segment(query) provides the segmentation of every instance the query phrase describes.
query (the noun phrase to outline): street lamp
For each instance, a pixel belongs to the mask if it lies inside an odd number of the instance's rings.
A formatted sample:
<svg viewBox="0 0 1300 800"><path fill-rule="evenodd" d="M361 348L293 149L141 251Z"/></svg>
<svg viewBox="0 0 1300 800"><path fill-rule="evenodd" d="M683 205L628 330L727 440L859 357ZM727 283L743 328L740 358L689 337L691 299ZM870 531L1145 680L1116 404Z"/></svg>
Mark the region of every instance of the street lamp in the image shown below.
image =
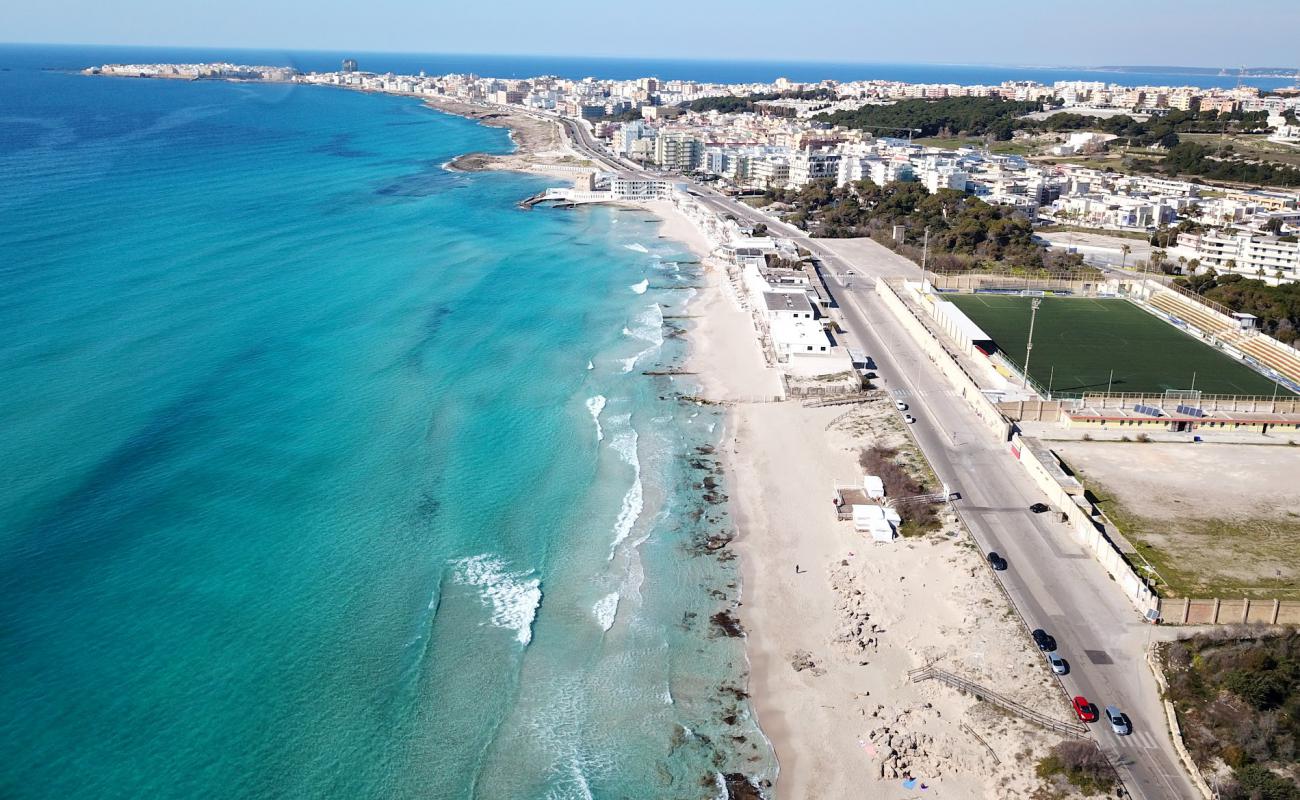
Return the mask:
<svg viewBox="0 0 1300 800"><path fill-rule="evenodd" d="M1031 301L1031 317L1026 348L1026 354L1023 372L1022 388L1026 388L1029 375L1030 358L1033 345L1033 335L1037 312L1042 302L1041 298L1034 297Z"/></svg>

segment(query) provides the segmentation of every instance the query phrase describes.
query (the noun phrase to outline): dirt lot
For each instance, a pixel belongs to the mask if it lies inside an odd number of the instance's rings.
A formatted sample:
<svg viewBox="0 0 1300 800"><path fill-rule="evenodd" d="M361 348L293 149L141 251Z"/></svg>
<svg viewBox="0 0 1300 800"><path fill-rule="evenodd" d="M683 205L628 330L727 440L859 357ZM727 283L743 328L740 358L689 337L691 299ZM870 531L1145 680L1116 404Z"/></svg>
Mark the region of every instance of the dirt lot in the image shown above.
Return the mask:
<svg viewBox="0 0 1300 800"><path fill-rule="evenodd" d="M1217 444L1079 442L1053 442L1054 448L1098 498L1103 509L1158 572L1171 596L1215 597L1300 598L1300 447Z"/></svg>

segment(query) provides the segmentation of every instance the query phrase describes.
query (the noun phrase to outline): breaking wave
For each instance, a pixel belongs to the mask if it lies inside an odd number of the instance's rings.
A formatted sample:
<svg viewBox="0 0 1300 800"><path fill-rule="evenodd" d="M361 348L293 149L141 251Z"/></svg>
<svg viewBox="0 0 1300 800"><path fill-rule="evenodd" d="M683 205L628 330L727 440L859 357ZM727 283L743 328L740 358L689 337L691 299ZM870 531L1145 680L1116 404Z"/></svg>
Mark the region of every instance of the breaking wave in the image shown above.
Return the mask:
<svg viewBox="0 0 1300 800"><path fill-rule="evenodd" d="M590 413L595 424L597 441L603 440L604 436L600 421L600 416L606 404L606 398L602 395L597 395L587 399L586 406Z"/></svg>
<svg viewBox="0 0 1300 800"><path fill-rule="evenodd" d="M636 523L643 509L643 485L641 477L641 466L637 451L638 437L637 431L629 426L627 430L616 436L611 446L624 462L633 467L634 473L633 483L622 499L620 510L614 526L614 536L608 559L612 560L619 545L626 540ZM626 415L626 419L630 422L630 415Z"/></svg>
<svg viewBox="0 0 1300 800"><path fill-rule="evenodd" d="M648 249L644 245L637 243L633 243L631 244L624 244L623 247L633 251L645 254L649 253Z"/></svg>
<svg viewBox="0 0 1300 800"><path fill-rule="evenodd" d="M534 619L542 598L540 579L533 570L512 573L500 558L488 553L460 559L454 562L454 574L457 582L480 589L480 599L491 608L490 621L495 626L515 631L517 640L524 645L530 644Z"/></svg>
<svg viewBox="0 0 1300 800"><path fill-rule="evenodd" d="M610 631L616 619L620 597L619 592L613 592L603 597L593 605L593 613L603 631Z"/></svg>
<svg viewBox="0 0 1300 800"><path fill-rule="evenodd" d="M639 295L646 292L649 284L648 279L643 279L642 281L630 287L633 292Z"/></svg>

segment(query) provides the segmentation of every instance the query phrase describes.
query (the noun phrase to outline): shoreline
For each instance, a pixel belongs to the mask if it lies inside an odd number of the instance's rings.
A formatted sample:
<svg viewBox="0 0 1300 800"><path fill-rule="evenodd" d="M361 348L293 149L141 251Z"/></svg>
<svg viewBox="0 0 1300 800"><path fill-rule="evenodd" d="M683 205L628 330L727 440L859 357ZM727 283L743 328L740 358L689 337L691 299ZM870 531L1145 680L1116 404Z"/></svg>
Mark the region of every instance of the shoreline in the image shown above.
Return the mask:
<svg viewBox="0 0 1300 800"><path fill-rule="evenodd" d="M865 445L904 448L910 443L886 395L855 409L805 407L796 402L753 402L783 395L780 371L766 362L752 315L724 265L710 256L717 246L672 200L623 202L659 218L658 235L681 243L700 259L704 287L691 300L686 369L695 374L704 400L726 406L718 449L735 537L729 546L740 560L734 612L744 630L744 685L756 726L769 745L775 769L767 798L845 797L868 791L885 799L915 796L903 779L917 778L939 798L1007 797L1028 800L1042 787L1032 771L1020 767L1043 755L1056 738L1025 723L984 712L979 701L934 683L911 684L906 671L935 661L986 686L1067 718L1069 713L1042 659L1027 645L1002 596L952 513L945 512L941 531L888 544L873 543L831 514L829 496L835 482L861 476L856 454ZM557 122L455 103L429 104L434 109L511 129L516 151L506 156L471 154L454 159L448 168L495 169L576 177L555 160L568 154ZM536 135L543 124L554 138Z"/></svg>

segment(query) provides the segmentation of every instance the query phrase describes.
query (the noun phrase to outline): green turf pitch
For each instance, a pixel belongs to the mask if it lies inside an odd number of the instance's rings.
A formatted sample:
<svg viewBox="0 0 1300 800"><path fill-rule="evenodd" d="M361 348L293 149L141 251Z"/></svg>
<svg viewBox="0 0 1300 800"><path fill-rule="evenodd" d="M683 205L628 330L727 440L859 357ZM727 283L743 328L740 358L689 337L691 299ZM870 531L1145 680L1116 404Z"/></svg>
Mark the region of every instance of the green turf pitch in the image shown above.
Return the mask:
<svg viewBox="0 0 1300 800"><path fill-rule="evenodd" d="M1264 376L1125 300L1044 297L1036 318L1030 374L1042 386L1064 393L1106 390L1113 369L1112 392L1160 393L1167 389L1185 389L1194 388L1208 394L1271 395L1277 385ZM990 294L944 295L982 328L1014 364L1023 365L1031 313L1030 297Z"/></svg>

